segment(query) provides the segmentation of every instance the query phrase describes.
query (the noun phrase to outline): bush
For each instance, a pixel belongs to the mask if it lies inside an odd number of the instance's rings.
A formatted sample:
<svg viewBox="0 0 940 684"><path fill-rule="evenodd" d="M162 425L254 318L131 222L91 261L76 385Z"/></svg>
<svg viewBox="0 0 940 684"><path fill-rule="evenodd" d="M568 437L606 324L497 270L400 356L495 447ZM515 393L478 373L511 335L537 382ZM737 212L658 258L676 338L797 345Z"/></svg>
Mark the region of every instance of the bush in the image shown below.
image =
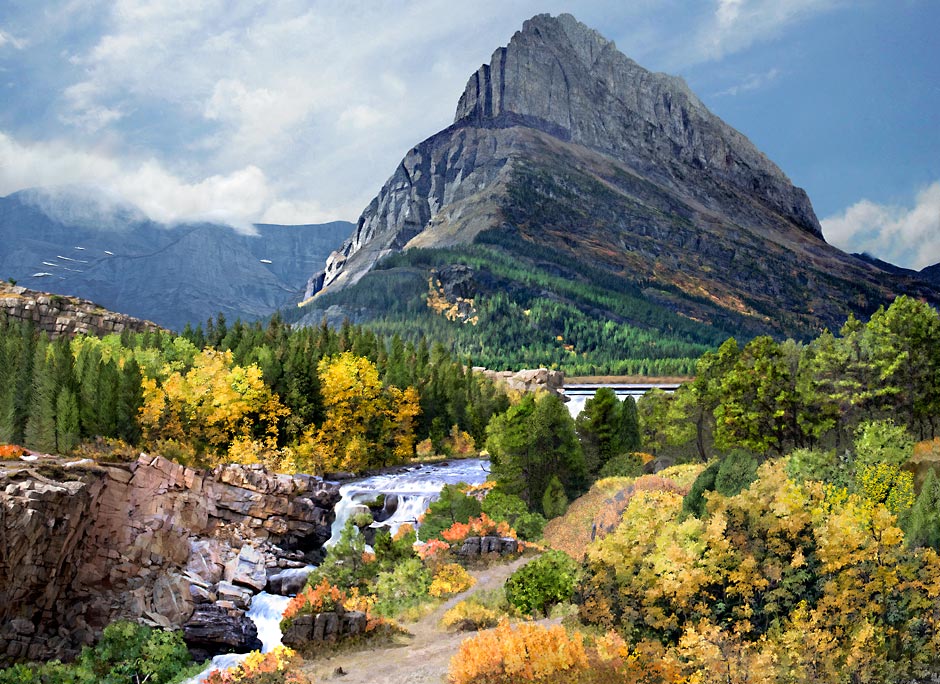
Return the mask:
<svg viewBox="0 0 940 684"><path fill-rule="evenodd" d="M434 597L438 598L462 592L467 590L475 584L476 579L472 576L461 566L455 563L451 563L442 566L436 573L429 588L429 594Z"/></svg>
<svg viewBox="0 0 940 684"><path fill-rule="evenodd" d="M604 464L599 473L599 479L611 477L637 477L643 474L643 462L641 456L635 453L625 453L613 457Z"/></svg>
<svg viewBox="0 0 940 684"><path fill-rule="evenodd" d="M714 487L716 492L729 497L735 495L755 481L757 477L758 462L754 455L744 449L735 449L726 455L720 462L715 478Z"/></svg>
<svg viewBox="0 0 940 684"><path fill-rule="evenodd" d="M403 561L390 572L383 572L378 576L376 584L376 612L381 615L392 617L400 614L405 610L415 608L428 599L428 593L432 580L431 574L417 558L411 558Z"/></svg>
<svg viewBox="0 0 940 684"><path fill-rule="evenodd" d="M303 676L294 670L288 671L292 666L296 665L297 657L292 649L283 646L279 646L265 654L255 651L250 652L245 660L231 668L223 671L215 670L211 672L206 680L207 684L304 684L307 680Z"/></svg>
<svg viewBox="0 0 940 684"><path fill-rule="evenodd" d="M538 613L547 615L553 605L571 601L577 583L578 565L571 557L561 551L554 550L548 552L514 572L508 579L505 586L506 597L509 603L523 613L530 615Z"/></svg>
<svg viewBox="0 0 940 684"><path fill-rule="evenodd" d="M451 660L449 675L452 684L516 684L523 681L536 681L565 671L587 669L588 663L580 633L570 637L560 625L545 627L539 625L524 623L512 627L505 619L495 629L486 631L467 639L462 643L458 652Z"/></svg>
<svg viewBox="0 0 940 684"><path fill-rule="evenodd" d="M568 499L563 484L557 476L552 476L546 488L542 498L542 508L546 518L551 519L563 515L567 509L568 505Z"/></svg>
<svg viewBox="0 0 940 684"><path fill-rule="evenodd" d="M420 538L425 541L439 537L443 531L449 528L455 523L466 523L472 518L481 514L482 508L479 500L466 494L462 485L445 485L442 489L440 496L437 500L431 503L421 522L420 531Z"/></svg>
<svg viewBox="0 0 940 684"><path fill-rule="evenodd" d="M487 494L482 503L482 511L495 521L505 521L515 529L520 539L534 541L541 538L546 521L542 515L529 511L525 503L520 497L502 492L494 489Z"/></svg>
<svg viewBox="0 0 940 684"><path fill-rule="evenodd" d="M462 631L475 631L496 626L502 616L500 612L483 604L470 599L461 601L445 613L440 623L447 629L456 629Z"/></svg>
<svg viewBox="0 0 940 684"><path fill-rule="evenodd" d="M700 473L693 483L690 489L683 499L682 510L682 516L692 515L699 518L703 518L706 512L705 505L706 504L705 493L709 491L714 491L717 474L721 464L717 462L710 465Z"/></svg>

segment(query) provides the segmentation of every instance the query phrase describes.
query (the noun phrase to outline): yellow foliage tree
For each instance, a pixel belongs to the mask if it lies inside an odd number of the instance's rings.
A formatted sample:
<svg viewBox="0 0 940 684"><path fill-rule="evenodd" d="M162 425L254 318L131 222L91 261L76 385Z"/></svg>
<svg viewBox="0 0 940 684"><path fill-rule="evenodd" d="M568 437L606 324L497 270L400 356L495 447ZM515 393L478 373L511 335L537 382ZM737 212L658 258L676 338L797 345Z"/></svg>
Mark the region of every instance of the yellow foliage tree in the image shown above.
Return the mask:
<svg viewBox="0 0 940 684"><path fill-rule="evenodd" d="M275 449L278 432L278 421L290 413L263 382L261 370L254 364L243 367L234 364L231 352L206 349L194 357L193 365L185 374L178 370L168 372L162 384L151 378L145 378L142 383L144 399L139 418L145 439L150 442L169 439L192 443L201 451L208 451L218 455L228 452L239 455L239 460L253 460L253 450L245 449L246 444L254 443L261 449Z"/></svg>
<svg viewBox="0 0 940 684"><path fill-rule="evenodd" d="M319 429L308 431L302 444L297 448L297 459L301 467L312 471L337 470L357 472L367 468L388 465L413 456L415 447L415 421L420 411L418 393L412 388L401 389L383 386L375 365L365 358L345 352L336 356L324 358L318 366L325 417Z"/></svg>

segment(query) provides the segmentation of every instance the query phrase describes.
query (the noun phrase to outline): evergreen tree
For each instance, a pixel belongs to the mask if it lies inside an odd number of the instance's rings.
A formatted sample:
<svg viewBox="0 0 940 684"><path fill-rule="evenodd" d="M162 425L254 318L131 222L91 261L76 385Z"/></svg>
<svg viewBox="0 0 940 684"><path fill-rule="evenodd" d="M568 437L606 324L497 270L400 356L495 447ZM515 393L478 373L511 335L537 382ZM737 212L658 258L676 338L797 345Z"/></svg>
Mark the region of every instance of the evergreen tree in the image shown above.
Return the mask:
<svg viewBox="0 0 940 684"><path fill-rule="evenodd" d="M525 501L530 510L538 510L545 492L553 476L557 476L568 497L578 496L586 486L586 473L583 454L574 429L574 422L558 395L543 392L537 396L527 394L515 405L492 420L487 432L487 448L490 453L492 474L499 488L506 493L517 495Z"/></svg>
<svg viewBox="0 0 940 684"><path fill-rule="evenodd" d="M638 416L636 402L633 396L627 395L621 403L620 407L619 422L619 435L621 451L625 453L630 453L638 451L641 445Z"/></svg>
<svg viewBox="0 0 940 684"><path fill-rule="evenodd" d="M903 525L908 543L911 547L930 547L940 552L940 480L937 476L935 468L931 468L928 472L915 503L907 515Z"/></svg>
<svg viewBox="0 0 940 684"><path fill-rule="evenodd" d="M55 371L48 344L42 339L37 346L34 354L32 391L29 414L25 432L25 442L28 447L46 453L56 453L56 408L57 390L55 382Z"/></svg>
<svg viewBox="0 0 940 684"><path fill-rule="evenodd" d="M74 392L67 387L62 387L59 392L56 403L56 443L58 453L65 454L73 450L79 441L79 411Z"/></svg>
<svg viewBox="0 0 940 684"><path fill-rule="evenodd" d="M596 391L595 395L587 400L583 409L576 419L576 429L584 454L585 465L589 474L594 478L607 462L622 451L621 428L621 406L614 391L608 387L602 387Z"/></svg>
<svg viewBox="0 0 940 684"><path fill-rule="evenodd" d="M139 410L143 404L142 373L139 365L135 358L131 357L126 360L119 374L115 408L115 432L117 437L131 444L136 444L140 438L140 429L138 419Z"/></svg>

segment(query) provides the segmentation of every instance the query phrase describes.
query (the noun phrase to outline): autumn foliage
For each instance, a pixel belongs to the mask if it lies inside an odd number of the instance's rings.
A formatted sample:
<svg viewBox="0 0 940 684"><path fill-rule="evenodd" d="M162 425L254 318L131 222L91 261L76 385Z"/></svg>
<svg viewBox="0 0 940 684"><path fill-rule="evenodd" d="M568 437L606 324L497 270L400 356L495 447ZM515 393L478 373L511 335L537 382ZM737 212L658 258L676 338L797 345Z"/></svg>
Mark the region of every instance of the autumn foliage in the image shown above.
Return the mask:
<svg viewBox="0 0 940 684"><path fill-rule="evenodd" d="M580 633L569 636L563 627L556 625L548 627L525 622L512 627L505 619L496 628L481 633L464 641L451 662L449 680L453 684L513 684L539 680L556 673L584 668L588 663Z"/></svg>
<svg viewBox="0 0 940 684"><path fill-rule="evenodd" d="M17 459L24 455L28 455L29 451L19 446L7 444L0 444L0 460L8 460Z"/></svg>
<svg viewBox="0 0 940 684"><path fill-rule="evenodd" d="M442 566L435 574L428 591L431 596L439 598L459 593L465 591L474 585L476 581L463 567L455 563L449 563Z"/></svg>
<svg viewBox="0 0 940 684"><path fill-rule="evenodd" d="M483 512L481 515L470 519L467 523L456 522L449 528L441 533L443 539L452 544L457 544L472 536L495 536L516 538L516 533L506 521L494 521Z"/></svg>
<svg viewBox="0 0 940 684"><path fill-rule="evenodd" d="M337 587L330 584L328 579L324 578L314 587L307 585L290 600L283 614L283 619L290 620L301 614L315 614L334 611L348 599L346 593Z"/></svg>
<svg viewBox="0 0 940 684"><path fill-rule="evenodd" d="M265 654L255 651L251 652L241 663L224 671L216 670L212 671L206 680L206 684L304 684L309 681L297 672L287 670L292 666L296 666L298 658L292 649L283 646L279 646Z"/></svg>

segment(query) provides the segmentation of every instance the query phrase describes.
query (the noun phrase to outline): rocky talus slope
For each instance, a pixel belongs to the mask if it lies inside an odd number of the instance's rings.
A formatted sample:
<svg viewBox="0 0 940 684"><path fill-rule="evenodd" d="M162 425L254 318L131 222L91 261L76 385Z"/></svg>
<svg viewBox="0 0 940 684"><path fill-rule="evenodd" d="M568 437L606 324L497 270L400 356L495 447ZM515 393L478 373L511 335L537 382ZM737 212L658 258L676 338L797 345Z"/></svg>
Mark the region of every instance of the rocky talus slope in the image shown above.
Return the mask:
<svg viewBox="0 0 940 684"><path fill-rule="evenodd" d="M618 51L615 45L569 15L533 17L470 78L459 100L453 124L412 148L358 220L355 230L308 284L307 295L341 292L365 278L383 256L413 248L442 248L481 242L504 249L524 268L596 284L598 268L613 292L641 288L648 302L687 318L735 331L799 334L841 325L849 312L866 314L902 292L939 300L937 289L922 278L887 271L826 244L808 196L744 136L708 110L680 78L648 71ZM476 269L475 279L484 284L489 276ZM502 283L499 291L513 290L513 284Z"/></svg>
<svg viewBox="0 0 940 684"><path fill-rule="evenodd" d="M73 657L82 645L91 644L109 622L116 619L141 619L163 627L183 628L188 642L202 654L244 650L260 646L252 623L245 618L245 611L253 593L266 589L284 594L297 588L283 585L283 570L306 565L329 537L339 486L308 476L275 475L258 466L227 465L208 472L186 468L160 457L142 454L135 463L62 468L0 469L0 662Z"/></svg>

